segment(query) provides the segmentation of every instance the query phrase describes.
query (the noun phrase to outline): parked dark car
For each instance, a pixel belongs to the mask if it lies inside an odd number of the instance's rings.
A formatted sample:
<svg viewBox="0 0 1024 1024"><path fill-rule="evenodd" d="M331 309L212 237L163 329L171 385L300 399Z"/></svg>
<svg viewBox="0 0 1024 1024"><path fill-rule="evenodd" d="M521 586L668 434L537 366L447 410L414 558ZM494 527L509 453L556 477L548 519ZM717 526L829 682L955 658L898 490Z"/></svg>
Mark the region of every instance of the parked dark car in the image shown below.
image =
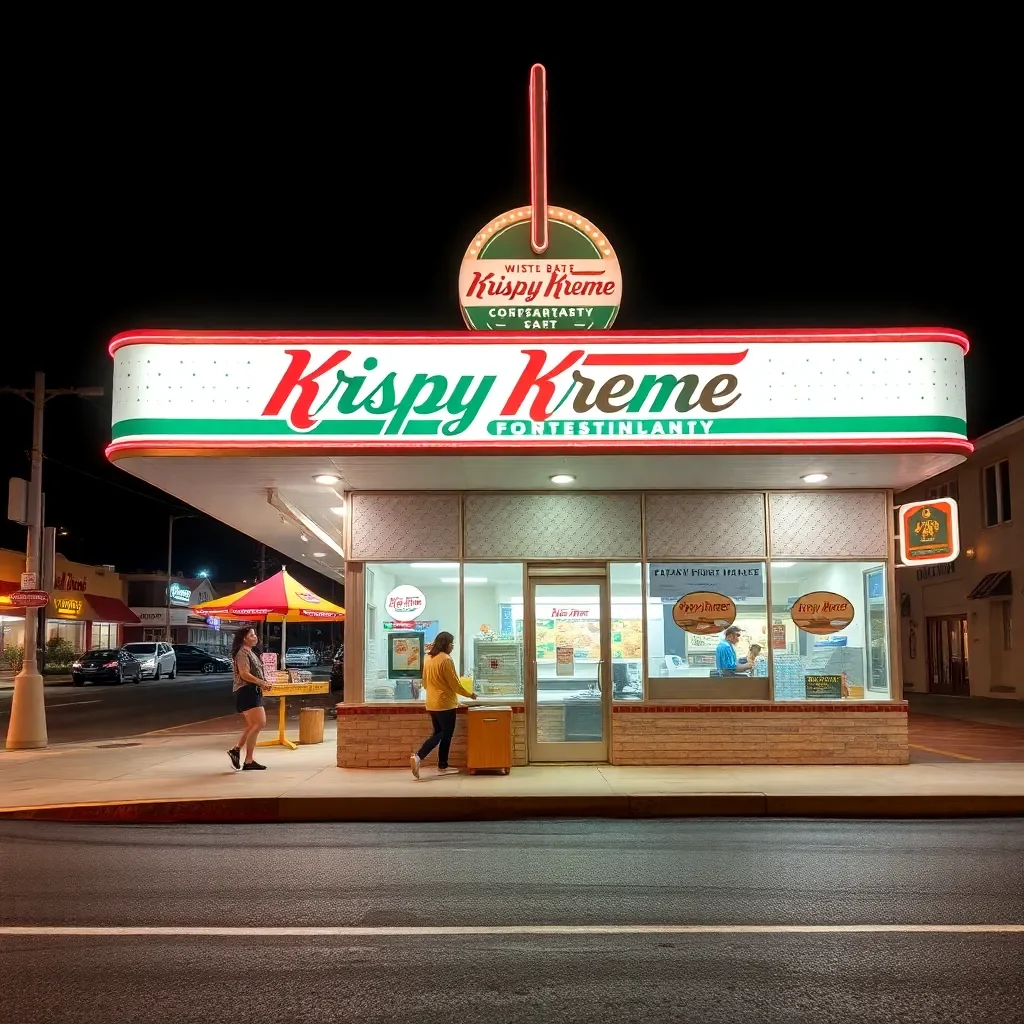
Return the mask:
<svg viewBox="0 0 1024 1024"><path fill-rule="evenodd" d="M185 671L197 671L206 674L231 671L231 662L228 657L220 654L213 654L193 645L183 644L174 644L173 649L176 656L178 669Z"/></svg>
<svg viewBox="0 0 1024 1024"><path fill-rule="evenodd" d="M330 679L330 687L332 692L337 692L343 695L344 685L343 671L344 667L344 646L338 648L333 658Z"/></svg>
<svg viewBox="0 0 1024 1024"><path fill-rule="evenodd" d="M138 684L142 677L142 665L131 653L123 649L95 649L85 653L72 664L72 677L74 686L81 686L88 682L113 682L118 684L128 681Z"/></svg>

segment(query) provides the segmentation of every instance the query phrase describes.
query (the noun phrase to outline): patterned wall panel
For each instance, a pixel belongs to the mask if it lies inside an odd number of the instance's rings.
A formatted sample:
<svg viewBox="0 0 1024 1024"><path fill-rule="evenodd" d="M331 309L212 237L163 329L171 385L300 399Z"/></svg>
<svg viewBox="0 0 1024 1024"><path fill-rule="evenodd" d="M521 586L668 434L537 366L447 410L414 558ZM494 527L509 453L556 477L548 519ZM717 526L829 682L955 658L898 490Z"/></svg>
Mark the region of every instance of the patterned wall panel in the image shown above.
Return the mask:
<svg viewBox="0 0 1024 1024"><path fill-rule="evenodd" d="M891 525L888 520L885 492L844 492L812 493L802 492L769 495L772 557L848 557L883 558L889 555L891 546Z"/></svg>
<svg viewBox="0 0 1024 1024"><path fill-rule="evenodd" d="M356 561L369 560L457 560L459 556L459 497L453 494L397 494L354 494L351 503L351 559Z"/></svg>
<svg viewBox="0 0 1024 1024"><path fill-rule="evenodd" d="M728 493L693 492L652 494L646 496L646 538L648 558L655 560L679 558L726 558L765 557L766 548L764 495L760 493Z"/></svg>
<svg viewBox="0 0 1024 1024"><path fill-rule="evenodd" d="M519 495L515 494L467 495L465 501L465 555L469 558L507 559L546 558L640 558L640 497L636 494L578 494Z"/></svg>

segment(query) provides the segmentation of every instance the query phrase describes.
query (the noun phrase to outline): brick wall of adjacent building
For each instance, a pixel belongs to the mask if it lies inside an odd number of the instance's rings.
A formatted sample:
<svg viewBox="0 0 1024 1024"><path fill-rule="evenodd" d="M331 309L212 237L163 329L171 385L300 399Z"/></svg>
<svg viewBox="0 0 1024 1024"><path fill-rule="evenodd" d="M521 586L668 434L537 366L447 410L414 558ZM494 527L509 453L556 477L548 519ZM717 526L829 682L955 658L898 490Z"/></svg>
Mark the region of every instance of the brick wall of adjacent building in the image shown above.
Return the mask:
<svg viewBox="0 0 1024 1024"><path fill-rule="evenodd" d="M408 767L410 754L418 749L431 730L430 720L421 705L342 705L338 706L337 751L337 765L346 768L363 768ZM520 766L527 764L525 708L513 705L512 723L513 737L513 765ZM466 712L460 709L449 758L450 766L463 767L466 763Z"/></svg>
<svg viewBox="0 0 1024 1024"><path fill-rule="evenodd" d="M611 763L618 765L736 764L905 764L909 760L907 712L906 702L872 704L861 702L816 705L800 704L713 705L705 704L667 706L614 706Z"/></svg>

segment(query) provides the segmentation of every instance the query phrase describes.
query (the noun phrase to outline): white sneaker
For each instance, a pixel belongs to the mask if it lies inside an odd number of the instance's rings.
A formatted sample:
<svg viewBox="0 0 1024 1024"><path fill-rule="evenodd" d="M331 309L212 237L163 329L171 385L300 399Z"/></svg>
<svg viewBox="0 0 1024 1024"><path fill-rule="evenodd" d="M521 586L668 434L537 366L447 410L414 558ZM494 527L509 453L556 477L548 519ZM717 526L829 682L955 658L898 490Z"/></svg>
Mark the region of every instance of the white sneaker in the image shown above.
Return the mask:
<svg viewBox="0 0 1024 1024"><path fill-rule="evenodd" d="M420 769L421 759L417 753L410 756L410 767L413 775L416 779L420 779Z"/></svg>
<svg viewBox="0 0 1024 1024"><path fill-rule="evenodd" d="M456 767L449 767L445 768L438 769L438 775L451 775L460 773L460 769Z"/></svg>

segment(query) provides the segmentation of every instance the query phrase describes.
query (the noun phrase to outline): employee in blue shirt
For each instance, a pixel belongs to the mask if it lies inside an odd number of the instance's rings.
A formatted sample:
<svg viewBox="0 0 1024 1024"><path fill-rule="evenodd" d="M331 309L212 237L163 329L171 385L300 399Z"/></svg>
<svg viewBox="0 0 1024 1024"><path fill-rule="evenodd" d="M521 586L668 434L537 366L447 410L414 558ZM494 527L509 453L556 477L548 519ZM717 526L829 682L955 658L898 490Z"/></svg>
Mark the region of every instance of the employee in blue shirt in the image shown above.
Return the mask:
<svg viewBox="0 0 1024 1024"><path fill-rule="evenodd" d="M716 668L719 675L726 677L734 677L742 673L750 671L753 666L748 660L737 660L735 649L741 634L739 627L731 626L726 631L724 637L719 643L716 649Z"/></svg>

